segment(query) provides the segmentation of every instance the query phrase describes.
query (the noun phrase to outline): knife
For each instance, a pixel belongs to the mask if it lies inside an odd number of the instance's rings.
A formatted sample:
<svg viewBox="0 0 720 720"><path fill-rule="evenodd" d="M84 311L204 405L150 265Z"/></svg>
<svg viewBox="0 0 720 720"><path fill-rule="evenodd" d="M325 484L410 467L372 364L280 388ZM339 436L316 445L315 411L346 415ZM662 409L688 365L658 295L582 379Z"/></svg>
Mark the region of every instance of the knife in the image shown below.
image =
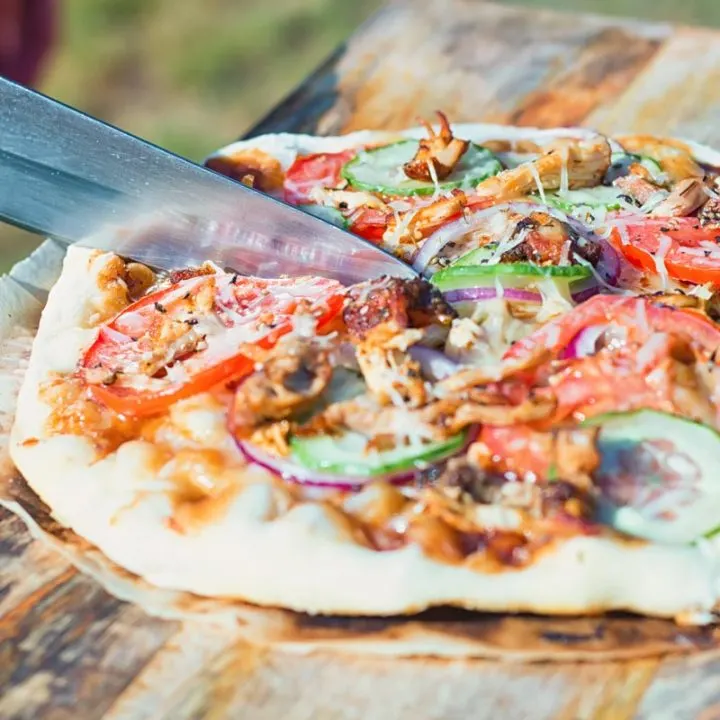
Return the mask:
<svg viewBox="0 0 720 720"><path fill-rule="evenodd" d="M408 278L417 277L411 267L374 245L323 220L162 149L41 94L0 77L0 220L61 241L113 252L160 269L168 270L209 261L242 274L269 277L285 274L319 275L350 283L384 275Z"/></svg>

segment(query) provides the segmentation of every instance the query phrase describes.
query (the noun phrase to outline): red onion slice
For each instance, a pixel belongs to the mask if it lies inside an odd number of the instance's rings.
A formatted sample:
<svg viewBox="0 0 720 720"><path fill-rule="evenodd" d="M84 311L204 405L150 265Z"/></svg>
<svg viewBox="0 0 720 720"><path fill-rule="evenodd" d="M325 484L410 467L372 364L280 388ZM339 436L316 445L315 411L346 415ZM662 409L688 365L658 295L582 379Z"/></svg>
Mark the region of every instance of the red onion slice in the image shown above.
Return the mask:
<svg viewBox="0 0 720 720"><path fill-rule="evenodd" d="M431 260L450 242L476 229L486 217L510 208L511 203L503 203L473 212L443 226L428 237L414 258L412 265L419 273L424 273Z"/></svg>
<svg viewBox="0 0 720 720"><path fill-rule="evenodd" d="M444 298L450 303L491 300L500 297L506 300L512 301L536 303L541 304L543 300L542 294L536 292L514 288L501 289L499 293L495 287L475 287L454 290L443 293ZM600 288L598 284L592 280L588 283L584 281L578 281L579 289L575 290L571 289L571 296L574 302L579 303L583 302L599 292Z"/></svg>
<svg viewBox="0 0 720 720"><path fill-rule="evenodd" d="M397 485L407 484L417 477L421 471L413 469L393 474L367 477L347 476L342 476L310 470L294 463L290 460L272 455L245 441L236 440L239 449L247 460L264 468L288 481L309 486L329 488L350 491L357 490L369 482L381 480Z"/></svg>
<svg viewBox="0 0 720 720"><path fill-rule="evenodd" d="M605 332L608 326L603 324L589 326L580 331L563 350L560 355L560 359L575 359L588 357L597 353L597 341Z"/></svg>
<svg viewBox="0 0 720 720"><path fill-rule="evenodd" d="M453 290L443 293L444 297L448 302L452 303L468 301L478 301L495 299L499 296L497 289L489 287L477 287L471 288ZM542 294L530 291L514 289L506 289L501 291L500 297L509 300L538 303L542 303Z"/></svg>

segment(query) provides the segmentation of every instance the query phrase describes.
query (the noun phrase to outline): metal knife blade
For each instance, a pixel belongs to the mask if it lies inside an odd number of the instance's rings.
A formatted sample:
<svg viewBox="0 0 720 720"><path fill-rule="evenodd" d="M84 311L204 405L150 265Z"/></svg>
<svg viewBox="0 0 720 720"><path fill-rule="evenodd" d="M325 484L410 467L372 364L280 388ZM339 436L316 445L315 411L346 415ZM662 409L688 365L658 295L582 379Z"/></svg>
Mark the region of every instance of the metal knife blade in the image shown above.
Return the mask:
<svg viewBox="0 0 720 720"><path fill-rule="evenodd" d="M348 284L384 274L408 278L417 276L412 268L379 248L327 222L166 151L41 94L0 78L0 220L67 242L108 250L159 268L172 269L209 260L243 274L269 277L284 274L310 274L332 277Z"/></svg>

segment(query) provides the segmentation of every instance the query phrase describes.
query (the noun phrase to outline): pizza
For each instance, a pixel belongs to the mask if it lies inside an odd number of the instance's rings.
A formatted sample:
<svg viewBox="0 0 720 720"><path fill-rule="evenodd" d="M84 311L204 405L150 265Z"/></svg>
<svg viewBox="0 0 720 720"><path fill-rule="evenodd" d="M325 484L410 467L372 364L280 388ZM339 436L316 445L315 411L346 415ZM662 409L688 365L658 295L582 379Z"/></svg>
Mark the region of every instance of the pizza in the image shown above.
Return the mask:
<svg viewBox="0 0 720 720"><path fill-rule="evenodd" d="M720 440L719 328L716 292L720 284L720 155L692 143L647 136L607 137L585 129L545 130L450 124L442 114L439 123L399 133L362 132L336 138L276 134L237 143L208 158L210 168L290 202L383 247L414 266L418 279L372 278L350 287L322 277L251 278L209 263L162 272L108 252L71 247L45 307L18 402L10 444L13 461L58 521L96 545L111 561L161 587L320 614L369 615L412 614L437 605L496 612L575 616L620 610L692 623L712 623L720 589Z"/></svg>

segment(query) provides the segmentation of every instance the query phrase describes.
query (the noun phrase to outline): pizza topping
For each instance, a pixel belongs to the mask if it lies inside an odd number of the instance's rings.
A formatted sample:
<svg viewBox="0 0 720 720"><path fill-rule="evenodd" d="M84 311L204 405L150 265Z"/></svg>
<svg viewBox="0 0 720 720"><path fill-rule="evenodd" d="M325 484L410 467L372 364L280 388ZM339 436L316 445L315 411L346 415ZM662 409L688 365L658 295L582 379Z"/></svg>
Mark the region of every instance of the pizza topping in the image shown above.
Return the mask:
<svg viewBox="0 0 720 720"><path fill-rule="evenodd" d="M720 245L718 241L718 230L709 226L705 227L695 218L673 218L619 217L613 221L613 240L618 250L635 266L654 274L692 283L720 286Z"/></svg>
<svg viewBox="0 0 720 720"><path fill-rule="evenodd" d="M628 414L614 414L593 418L593 424L599 428L598 443L602 461L594 474L594 481L601 494L600 513L605 522L625 532L660 542L691 542L716 528L720 511L720 496L715 481L717 464L720 460L720 437L712 428L677 417L647 410Z"/></svg>
<svg viewBox="0 0 720 720"><path fill-rule="evenodd" d="M633 174L617 178L613 183L613 186L621 191L631 200L635 201L638 206L645 206L654 200L661 204L668 196L668 192L662 189L646 178ZM608 209L619 209L618 203Z"/></svg>
<svg viewBox="0 0 720 720"><path fill-rule="evenodd" d="M703 170L694 159L689 148L681 142L668 139L645 135L637 135L635 136L621 136L616 139L626 151L648 157L657 162L663 171L673 183L690 178L701 178L705 175Z"/></svg>
<svg viewBox="0 0 720 720"><path fill-rule="evenodd" d="M691 215L707 202L709 198L706 194L702 180L697 178L688 178L677 183L670 194L651 211L650 215L665 217L683 217Z"/></svg>
<svg viewBox="0 0 720 720"><path fill-rule="evenodd" d="M284 197L287 202L294 204L300 204L312 202L312 196L318 187L328 189L340 189L346 184L341 175L342 168L357 153L353 150L334 153L322 153L303 156L298 156L294 162L287 171L284 183Z"/></svg>
<svg viewBox="0 0 720 720"><path fill-rule="evenodd" d="M413 159L403 165L404 174L409 178L427 182L436 182L448 177L470 145L468 141L454 138L447 117L439 110L437 114L440 121L440 130L437 134L427 121L421 120L421 124L427 130L429 138L420 140L418 149Z"/></svg>
<svg viewBox="0 0 720 720"><path fill-rule="evenodd" d="M503 169L498 159L487 148L455 139L442 134L429 140L404 140L388 145L366 149L358 154L343 167L342 174L352 188L390 196L436 195L454 188L470 189Z"/></svg>
<svg viewBox="0 0 720 720"><path fill-rule="evenodd" d="M388 327L391 332L399 332L406 329L416 329L427 330L432 327L441 330L449 327L456 313L443 299L441 295L426 281L420 279L404 280L396 278L383 277L351 287L348 293L343 318L353 339L361 342L367 339L371 333L382 327Z"/></svg>
<svg viewBox="0 0 720 720"><path fill-rule="evenodd" d="M532 162L519 165L485 181L478 185L475 191L479 196L491 196L497 201L503 201L530 195L537 190L542 197L545 190L559 190L566 180L567 188L572 189L597 186L601 181L610 165L611 152L607 140L600 136L592 139L572 140L559 140L545 147L542 155Z"/></svg>
<svg viewBox="0 0 720 720"><path fill-rule="evenodd" d="M341 286L333 281L303 278L296 280L261 280L217 273L187 278L142 298L99 329L97 340L86 352L79 371L93 397L117 412L137 417L160 413L174 401L243 377L253 371L252 348L271 348L281 336L293 331L293 316L304 315L322 331L337 316L342 306Z"/></svg>
<svg viewBox="0 0 720 720"><path fill-rule="evenodd" d="M699 223L702 227L714 229L720 231L720 199L711 197L703 206L698 216Z"/></svg>
<svg viewBox="0 0 720 720"><path fill-rule="evenodd" d="M261 191L269 193L276 192L283 188L284 174L279 161L267 153L258 149L247 149L237 151L230 155L214 156L208 159L204 164L210 169Z"/></svg>
<svg viewBox="0 0 720 720"><path fill-rule="evenodd" d="M289 341L280 341L274 354L261 364L260 368L242 382L235 393L232 407L230 411L231 421L236 436L241 437L249 430L267 420L280 420L309 408L329 386L333 373L328 350L309 340L293 338Z"/></svg>
<svg viewBox="0 0 720 720"><path fill-rule="evenodd" d="M156 281L155 273L144 264L133 262L129 262L125 264L124 278L127 288L128 296L131 301L137 300L149 291Z"/></svg>
<svg viewBox="0 0 720 720"><path fill-rule="evenodd" d="M669 179L662 170L658 162L649 157L622 151L612 151L611 162L603 181L604 185L621 185L616 181L626 178L635 178L652 184L655 188L666 185Z"/></svg>

